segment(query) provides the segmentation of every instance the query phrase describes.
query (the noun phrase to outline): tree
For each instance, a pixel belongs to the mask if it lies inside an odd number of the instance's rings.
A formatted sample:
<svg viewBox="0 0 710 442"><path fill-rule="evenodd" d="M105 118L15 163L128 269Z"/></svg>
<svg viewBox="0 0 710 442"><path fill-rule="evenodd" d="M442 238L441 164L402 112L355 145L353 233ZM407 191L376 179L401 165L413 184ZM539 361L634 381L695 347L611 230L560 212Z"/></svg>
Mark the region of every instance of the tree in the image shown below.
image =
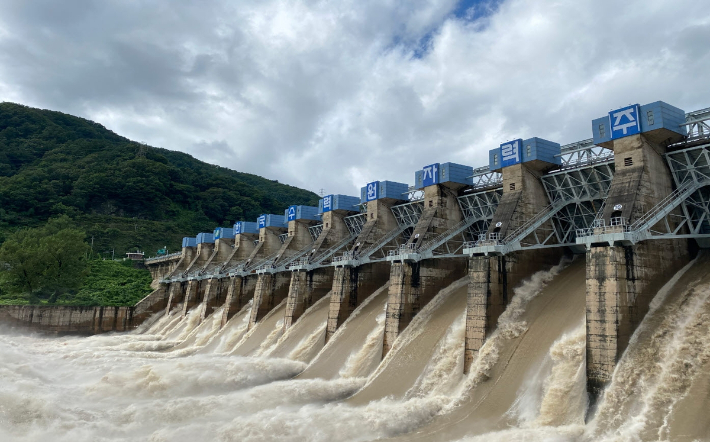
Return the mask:
<svg viewBox="0 0 710 442"><path fill-rule="evenodd" d="M60 294L80 288L89 270L86 254L90 248L84 240L85 233L73 227L70 218L65 215L49 221L42 227L29 229L22 229L9 236L0 248L0 284L5 291L22 293L29 296L31 301L40 298L49 298L50 302L56 299Z"/></svg>

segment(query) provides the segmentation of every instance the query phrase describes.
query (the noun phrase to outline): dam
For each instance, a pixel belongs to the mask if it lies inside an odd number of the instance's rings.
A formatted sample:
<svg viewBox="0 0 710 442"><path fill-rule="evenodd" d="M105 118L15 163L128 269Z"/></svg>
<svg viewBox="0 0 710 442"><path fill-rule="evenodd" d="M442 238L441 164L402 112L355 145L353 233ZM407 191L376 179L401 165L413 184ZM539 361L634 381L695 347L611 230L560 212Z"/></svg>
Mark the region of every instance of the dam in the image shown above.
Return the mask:
<svg viewBox="0 0 710 442"><path fill-rule="evenodd" d="M169 440L573 440L708 440L710 426L701 415L710 403L710 251L710 108L689 113L662 101L623 107L591 120L592 138L562 145L536 136L503 141L489 152L489 164L475 167L451 162L429 164L413 172L413 185L384 180L365 183L358 195L325 195L315 207L299 205L183 239L181 252L146 260L156 289L134 307L112 308L0 306L0 326L43 331L96 335L89 337L1 337L0 346L17 367L31 365L42 355L56 355L56 376L66 376L71 361L84 363L86 394L70 393L71 410L89 408L81 413L64 411L80 439L97 427L115 436ZM4 400L41 418L37 438L50 433L62 421L47 409L36 411L13 386ZM24 413L8 416L12 429L0 428L0 436L28 435ZM25 373L8 369L7 379L22 383ZM108 396L129 409L119 412L105 402ZM49 348L58 339L66 350ZM86 405L87 398L99 398L97 405ZM24 355L16 342L33 350Z"/></svg>

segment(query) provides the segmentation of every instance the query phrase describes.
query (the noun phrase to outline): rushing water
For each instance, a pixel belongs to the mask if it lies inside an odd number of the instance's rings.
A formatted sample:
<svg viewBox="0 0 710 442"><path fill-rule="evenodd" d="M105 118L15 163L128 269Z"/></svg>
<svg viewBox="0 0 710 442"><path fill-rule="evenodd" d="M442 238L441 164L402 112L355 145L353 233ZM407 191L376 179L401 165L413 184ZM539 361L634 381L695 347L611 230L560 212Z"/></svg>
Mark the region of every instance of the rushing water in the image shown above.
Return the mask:
<svg viewBox="0 0 710 442"><path fill-rule="evenodd" d="M47 336L0 329L0 441L265 441L360 441L391 438L405 440L540 441L690 441L710 439L710 290L709 259L703 256L687 266L661 290L618 365L612 381L586 425L587 401L585 386L584 260L565 262L550 271L537 273L521 286L467 375L462 375L465 328L466 279L443 288L402 333L385 359L381 354L387 286L381 288L360 307L327 344L323 346L329 299L320 300L284 333L282 324L285 304L276 307L256 328L246 331L251 305L247 305L220 330L220 309L200 323L200 306L184 317L176 315L157 317L132 333L99 335L87 338Z"/></svg>

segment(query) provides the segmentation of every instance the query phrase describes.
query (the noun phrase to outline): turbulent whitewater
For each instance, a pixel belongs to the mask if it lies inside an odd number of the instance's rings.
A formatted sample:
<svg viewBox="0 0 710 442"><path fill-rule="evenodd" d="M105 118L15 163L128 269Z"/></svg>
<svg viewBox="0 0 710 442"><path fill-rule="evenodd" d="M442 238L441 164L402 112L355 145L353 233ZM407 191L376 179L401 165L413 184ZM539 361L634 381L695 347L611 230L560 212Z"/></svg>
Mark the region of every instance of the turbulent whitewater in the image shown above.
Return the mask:
<svg viewBox="0 0 710 442"><path fill-rule="evenodd" d="M220 309L202 321L198 305L184 317L176 314L158 317L134 332L83 337L56 337L0 328L0 441L321 441L412 440L531 441L710 441L707 413L710 404L710 260L703 255L678 273L656 296L650 312L636 332L596 410L587 410L585 362L585 316L584 259L565 261L550 271L538 273L522 284L467 375L463 375L466 296L466 278L443 288L401 334L384 360L381 355L388 286L382 287L363 303L324 346L328 307L327 297L314 305L286 332L282 331L285 303L278 306L253 329L246 331L252 304L247 305L220 329Z"/></svg>

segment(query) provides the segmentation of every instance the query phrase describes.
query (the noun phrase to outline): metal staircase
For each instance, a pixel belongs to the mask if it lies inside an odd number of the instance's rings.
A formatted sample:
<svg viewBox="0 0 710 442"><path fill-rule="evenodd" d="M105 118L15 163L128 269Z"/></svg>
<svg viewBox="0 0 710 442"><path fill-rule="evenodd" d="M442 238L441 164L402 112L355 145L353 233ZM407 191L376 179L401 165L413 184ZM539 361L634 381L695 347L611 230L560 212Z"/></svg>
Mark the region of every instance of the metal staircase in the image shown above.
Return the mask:
<svg viewBox="0 0 710 442"><path fill-rule="evenodd" d="M519 227L502 239L502 250L503 254L522 249L521 241L533 233L546 222L564 207L572 201L561 199L549 205Z"/></svg>
<svg viewBox="0 0 710 442"><path fill-rule="evenodd" d="M683 183L673 192L664 198L644 215L630 225L629 230L633 244L657 236L664 236L662 235L654 235L651 228L666 218L669 214L692 194L702 187L710 184L710 178L697 181L693 180L689 180ZM669 231L668 234L676 233Z"/></svg>

